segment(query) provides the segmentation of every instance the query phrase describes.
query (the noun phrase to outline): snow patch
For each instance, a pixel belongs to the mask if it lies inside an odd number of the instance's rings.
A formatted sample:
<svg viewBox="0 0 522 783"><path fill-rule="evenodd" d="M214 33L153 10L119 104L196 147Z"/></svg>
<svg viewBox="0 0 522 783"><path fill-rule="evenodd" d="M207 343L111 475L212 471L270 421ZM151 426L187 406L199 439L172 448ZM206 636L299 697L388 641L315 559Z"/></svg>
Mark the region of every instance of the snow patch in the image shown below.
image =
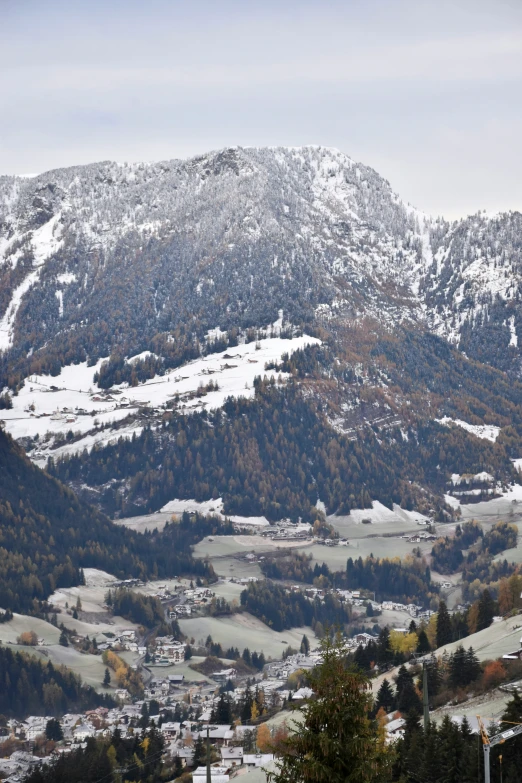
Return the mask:
<svg viewBox="0 0 522 783"><path fill-rule="evenodd" d="M488 440L492 442L496 441L501 429L500 427L492 425L473 425L461 420L456 420L449 417L444 417L440 419L436 419L439 423L445 426L455 425L460 427L480 438Z"/></svg>
<svg viewBox="0 0 522 783"><path fill-rule="evenodd" d="M509 320L510 335L510 339L509 346L518 347L518 337L516 332L515 323L515 316L511 316Z"/></svg>
<svg viewBox="0 0 522 783"><path fill-rule="evenodd" d="M222 498L199 502L195 500L187 500L175 499L170 501L161 508L160 512L164 513L181 514L185 512L193 513L196 512L205 515L213 514L222 518L225 517L223 510L223 503ZM252 526L269 526L270 522L263 516L257 516L247 517L236 515L226 515L226 518L239 525Z"/></svg>
<svg viewBox="0 0 522 783"><path fill-rule="evenodd" d="M24 296L39 278L42 266L47 259L58 250L62 243L61 234L60 213L51 218L48 222L33 232L31 241L34 255L34 268L13 292L9 305L3 317L0 321L0 351L5 351L11 347L13 340L13 330L17 314Z"/></svg>

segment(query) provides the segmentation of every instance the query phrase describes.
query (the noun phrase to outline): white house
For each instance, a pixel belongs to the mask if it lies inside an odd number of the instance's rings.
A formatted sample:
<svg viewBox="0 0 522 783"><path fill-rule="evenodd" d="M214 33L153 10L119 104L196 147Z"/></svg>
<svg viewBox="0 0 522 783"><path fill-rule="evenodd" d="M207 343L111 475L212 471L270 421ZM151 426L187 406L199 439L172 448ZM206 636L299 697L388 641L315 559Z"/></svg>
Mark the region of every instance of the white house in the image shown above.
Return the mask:
<svg viewBox="0 0 522 783"><path fill-rule="evenodd" d="M253 768L262 767L274 760L274 754L245 754L243 757L243 764L248 767Z"/></svg>
<svg viewBox="0 0 522 783"><path fill-rule="evenodd" d="M221 753L221 761L223 765L228 768L232 766L238 766L242 764L243 758L243 747L221 747L220 751Z"/></svg>
<svg viewBox="0 0 522 783"><path fill-rule="evenodd" d="M230 778L225 767L211 767L211 779L212 783L229 783ZM206 783L207 779L206 772L206 767L198 767L192 774L192 779L193 783Z"/></svg>

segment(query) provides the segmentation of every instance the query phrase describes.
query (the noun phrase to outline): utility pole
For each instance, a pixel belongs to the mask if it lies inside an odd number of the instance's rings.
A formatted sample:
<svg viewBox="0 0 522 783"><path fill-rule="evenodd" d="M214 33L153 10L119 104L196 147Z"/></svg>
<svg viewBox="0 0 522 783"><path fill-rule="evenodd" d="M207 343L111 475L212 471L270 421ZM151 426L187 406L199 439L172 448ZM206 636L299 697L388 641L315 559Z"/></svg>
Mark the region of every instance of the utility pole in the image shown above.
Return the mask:
<svg viewBox="0 0 522 783"><path fill-rule="evenodd" d="M423 660L423 708L424 730L426 734L429 729L429 710L428 687L428 674L426 662L427 661Z"/></svg>
<svg viewBox="0 0 522 783"><path fill-rule="evenodd" d="M209 727L207 724L206 748L206 783L212 783L211 778L210 754Z"/></svg>
<svg viewBox="0 0 522 783"><path fill-rule="evenodd" d="M491 737L490 738L480 717L477 715L478 723L483 745L484 761L484 783L490 783L490 752L492 747L522 734L522 724L513 723L514 728L509 728ZM500 764L502 765L502 758L500 755ZM501 767L501 777L502 775L502 766Z"/></svg>

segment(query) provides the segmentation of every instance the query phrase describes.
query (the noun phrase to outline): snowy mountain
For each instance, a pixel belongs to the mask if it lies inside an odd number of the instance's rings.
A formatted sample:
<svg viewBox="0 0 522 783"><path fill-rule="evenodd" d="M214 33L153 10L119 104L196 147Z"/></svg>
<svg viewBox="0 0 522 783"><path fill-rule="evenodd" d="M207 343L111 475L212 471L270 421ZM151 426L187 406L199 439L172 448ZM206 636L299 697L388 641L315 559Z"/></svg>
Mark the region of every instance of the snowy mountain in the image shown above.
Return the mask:
<svg viewBox="0 0 522 783"><path fill-rule="evenodd" d="M211 328L262 326L275 321L281 308L292 324L312 323L315 318L388 314L391 322L422 318L421 306L407 284L422 265L422 217L405 205L378 174L335 150L313 147L294 149L229 149L186 161L128 165L103 163L49 172L31 179L5 177L0 180L0 348L9 354L11 368L25 358L30 349L48 371L67 354L78 360L106 355L121 342L129 355L144 350L155 335L192 322L200 334Z"/></svg>
<svg viewBox="0 0 522 783"><path fill-rule="evenodd" d="M227 149L185 161L124 165L107 162L49 172L32 178L0 177L0 407L5 426L40 466L55 465L56 474L112 513L121 513L129 494L132 509L157 508L172 496L206 499L217 492L234 513L266 513L275 463L284 453L267 456L272 444L260 441L263 427L244 435L251 451L242 456L244 419L272 421L276 434L279 405L293 412L279 449L287 455L302 420L315 421L317 439L331 442L318 463L303 431L301 448L309 450L306 472L296 467L278 501L283 513L312 513L318 489L329 511L375 500L432 506L434 492L441 504L452 475L492 475L492 485L472 487L470 493L488 493L514 476L511 460L522 451L522 385L520 381L520 216L517 212L491 217L480 214L452 224L429 218L404 202L375 171L330 148L305 148ZM213 464L180 482L181 457L173 456L181 441L197 451L208 430L207 420L226 444L238 436L238 449L223 452L224 467L211 488L201 477ZM127 448L133 452L128 466L141 465L139 477L132 479L128 468L115 467ZM243 461L252 472L239 491L233 478ZM226 409L238 417L229 433L219 416ZM147 447L160 463L135 459ZM265 478L252 490L265 457ZM179 423L189 413L196 423ZM302 493L289 489L303 481Z"/></svg>
<svg viewBox="0 0 522 783"><path fill-rule="evenodd" d="M506 369L518 368L521 215L516 212L488 218L484 213L453 224L432 220L403 202L379 174L336 150L318 147L299 148L227 149L184 161L123 165L107 162L53 171L32 178L0 177L0 344L4 381L8 372L53 371L72 360L97 359L120 345L128 356L149 348L151 339L180 327L200 336L216 325L223 329L263 326L276 320L280 309L292 325L375 318L388 328L404 321L423 324L455 343L472 356Z"/></svg>
<svg viewBox="0 0 522 783"><path fill-rule="evenodd" d="M431 262L427 264L419 286L420 293L426 305L430 323L437 333L455 343L470 356L506 370L513 369L520 374L520 353L518 349L518 336L522 328L522 314L520 309L522 274L522 214L515 212L489 217L483 212L451 225L442 222L432 223L430 232Z"/></svg>

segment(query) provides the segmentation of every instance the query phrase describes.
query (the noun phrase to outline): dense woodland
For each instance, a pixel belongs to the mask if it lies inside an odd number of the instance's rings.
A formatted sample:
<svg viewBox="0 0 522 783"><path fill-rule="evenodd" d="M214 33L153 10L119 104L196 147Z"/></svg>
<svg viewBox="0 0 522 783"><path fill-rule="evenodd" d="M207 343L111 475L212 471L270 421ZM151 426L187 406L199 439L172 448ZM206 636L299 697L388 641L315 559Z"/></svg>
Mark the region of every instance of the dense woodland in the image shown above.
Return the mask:
<svg viewBox="0 0 522 783"><path fill-rule="evenodd" d="M331 571L326 563L311 565L311 556L301 553L292 554L287 557L275 557L266 556L260 565L263 572L267 578L308 583L321 587L335 587L349 589L363 589L375 593L377 600L394 600L400 602L413 602L422 605L428 605L432 596L436 594L437 588L431 581L430 570L422 559L408 558L403 560L371 557L354 559L349 557L345 571Z"/></svg>
<svg viewBox="0 0 522 783"><path fill-rule="evenodd" d="M434 422L420 422L403 436L399 428L377 434L368 427L353 441L329 427L319 404L304 399L296 385L281 389L273 383L257 380L255 400L229 399L221 410L186 416L167 413L160 428L147 427L139 436L49 462L49 472L81 491L82 484L100 489L99 504L106 513L127 516L155 511L174 497L204 499L222 497L226 514L265 515L270 521L286 517L313 522L318 516L315 504L319 496L330 512L348 513L351 508L368 508L373 500L429 510L438 502L420 489L421 484L441 493L451 473L488 471L505 480L513 478L513 468L503 446L481 441L460 428L448 428ZM439 502L437 516L447 519Z"/></svg>
<svg viewBox="0 0 522 783"><path fill-rule="evenodd" d="M249 583L248 588L241 592L241 605L244 609L260 619L270 627L277 631L306 625L313 626L319 622L324 626L343 626L351 620L351 608L332 595L327 595L322 602L317 598L311 601L299 592L288 592L284 588L269 581Z"/></svg>
<svg viewBox="0 0 522 783"><path fill-rule="evenodd" d="M461 569L466 573L465 581L473 581L473 579L482 577L480 581L493 581L487 578L486 574L490 568L497 569L497 580L501 574L498 569L502 568L502 563L492 563L493 557L502 551L516 547L518 535L518 527L503 521L498 521L485 535L477 522L468 522L463 526L457 525L454 537L440 537L434 545L431 553L433 570L443 573L453 573ZM463 550L469 550L465 556ZM472 546L477 542L477 546Z"/></svg>
<svg viewBox="0 0 522 783"><path fill-rule="evenodd" d="M49 662L42 662L33 656L19 652L14 652L6 647L0 647L0 715L22 719L29 715L45 715L60 716L67 712L80 712L100 706L114 706L115 702L109 696L98 694L92 687L83 685L79 676L62 666L56 666Z"/></svg>
<svg viewBox="0 0 522 783"><path fill-rule="evenodd" d="M117 589L114 591L109 591L105 600L112 613L144 627L151 628L164 622L165 616L163 608L159 599L155 597L133 592L126 589Z"/></svg>
<svg viewBox="0 0 522 783"><path fill-rule="evenodd" d="M190 546L205 536L219 531L230 532L233 526L216 518L205 518L198 515L184 515L179 524L170 523L162 533L139 534L115 525L97 510L80 502L71 490L32 464L10 437L0 430L0 473L2 477L2 495L0 499L0 608L39 614L42 610L41 603L57 588L80 584L82 579L81 569L88 567L100 568L122 578L133 576L142 578L170 576L185 573L208 577L213 577L212 567L202 561L191 558Z"/></svg>
<svg viewBox="0 0 522 783"><path fill-rule="evenodd" d="M399 741L396 748L397 752L393 770L392 780L398 783L418 783L419 779L425 783L475 783L484 779L482 742L480 736L471 732L470 726L465 718L460 727L447 716L437 728L433 723L427 732L422 728L417 713L413 711L407 715L404 739ZM522 738L518 737L492 748L490 763L492 783L519 783L522 760ZM504 731L512 727L512 723L522 723L522 700L516 692L508 703L497 727L497 731Z"/></svg>

